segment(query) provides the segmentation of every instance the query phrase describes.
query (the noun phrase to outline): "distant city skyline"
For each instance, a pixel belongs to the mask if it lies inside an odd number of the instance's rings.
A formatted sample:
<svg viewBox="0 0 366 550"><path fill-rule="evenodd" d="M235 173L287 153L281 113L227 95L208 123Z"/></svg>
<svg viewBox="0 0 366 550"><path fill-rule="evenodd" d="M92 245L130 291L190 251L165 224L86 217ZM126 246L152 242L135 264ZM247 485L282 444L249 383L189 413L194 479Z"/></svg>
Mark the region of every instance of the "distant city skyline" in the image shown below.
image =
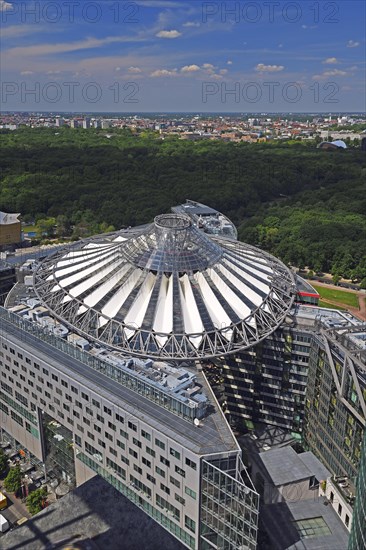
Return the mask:
<svg viewBox="0 0 366 550"><path fill-rule="evenodd" d="M5 111L129 113L278 113L365 112L365 4L356 0L336 2L203 2L188 0L136 0L132 2L38 2L10 1L0 0L0 17L2 21L1 55L2 75L2 106Z"/></svg>

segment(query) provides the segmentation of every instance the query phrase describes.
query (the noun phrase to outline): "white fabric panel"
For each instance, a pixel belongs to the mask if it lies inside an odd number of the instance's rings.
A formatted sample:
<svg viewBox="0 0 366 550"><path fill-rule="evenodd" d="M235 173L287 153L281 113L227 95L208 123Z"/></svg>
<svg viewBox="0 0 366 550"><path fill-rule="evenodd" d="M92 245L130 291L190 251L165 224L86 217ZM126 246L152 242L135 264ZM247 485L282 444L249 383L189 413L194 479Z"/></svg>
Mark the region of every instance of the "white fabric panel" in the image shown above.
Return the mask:
<svg viewBox="0 0 366 550"><path fill-rule="evenodd" d="M236 287L251 301L257 306L258 306L262 303L262 299L260 295L259 295L232 274L224 265L220 265L219 268L221 272L225 275L232 284ZM244 275L247 280L251 279L244 274L243 273L243 277Z"/></svg>
<svg viewBox="0 0 366 550"><path fill-rule="evenodd" d="M240 318L244 318L250 314L250 310L248 306L243 302L240 299L234 292L221 278L214 270L210 269L209 268L208 273L211 279L218 289L220 293L224 296L226 300L237 314Z"/></svg>
<svg viewBox="0 0 366 550"><path fill-rule="evenodd" d="M141 287L124 320L125 324L130 324L137 325L137 327L141 327L151 296L152 291L156 280L156 275L149 273L146 278Z"/></svg>
<svg viewBox="0 0 366 550"><path fill-rule="evenodd" d="M168 277L164 275L162 277L159 293L156 313L152 328L157 332L162 332L168 334L172 332L173 328L173 276Z"/></svg>
<svg viewBox="0 0 366 550"><path fill-rule="evenodd" d="M141 269L135 269L132 273L128 280L116 293L107 303L102 309L101 312L109 318L113 318L117 314L119 310L123 305L130 293L133 289L137 282L139 278L141 273Z"/></svg>
<svg viewBox="0 0 366 550"><path fill-rule="evenodd" d="M107 258L97 264L87 268L82 271L78 271L72 275L63 280L58 281L59 285L64 288L76 283L81 279L91 274L95 273L95 271L100 269L107 264L110 260L110 258Z"/></svg>
<svg viewBox="0 0 366 550"><path fill-rule="evenodd" d="M207 309L214 325L219 329L229 325L233 322L232 321L219 302L216 297L209 285L202 274L203 273L196 273L196 279L201 290L202 295Z"/></svg>
<svg viewBox="0 0 366 550"><path fill-rule="evenodd" d="M81 314L86 312L87 310L88 312L88 308L83 305L81 305L78 310L77 315L81 315Z"/></svg>
<svg viewBox="0 0 366 550"><path fill-rule="evenodd" d="M87 257L82 263L78 264L73 263L67 267L60 269L56 270L55 277L58 278L70 274L79 272L91 265L97 258L98 262L95 267L97 270L97 265L105 259L108 258L118 257L110 252L102 254L94 255L91 257Z"/></svg>
<svg viewBox="0 0 366 550"><path fill-rule="evenodd" d="M119 264L115 261L114 263L109 265L103 269L93 276L72 288L69 291L72 296L76 297L86 291L107 275ZM86 303L86 300L83 301Z"/></svg>
<svg viewBox="0 0 366 550"><path fill-rule="evenodd" d="M88 296L84 300L84 302L87 306L92 307L100 301L123 277L130 267L128 264L126 264L107 281L97 288Z"/></svg>
<svg viewBox="0 0 366 550"><path fill-rule="evenodd" d="M119 236L112 241L114 242L122 242L128 240L125 237Z"/></svg>
<svg viewBox="0 0 366 550"><path fill-rule="evenodd" d="M269 291L269 285L266 284L259 281L252 276L247 273L240 271L235 265L228 262L228 265L246 281L250 283L255 287L267 294ZM219 269L224 273L231 282L234 278L236 287L238 284L243 285L236 276L229 272L226 266L226 259L223 264L219 265ZM247 290L253 293L257 296L259 295L253 291L249 289ZM260 301L262 299L259 297ZM262 277L265 278L265 276Z"/></svg>
<svg viewBox="0 0 366 550"><path fill-rule="evenodd" d="M185 332L188 334L204 332L204 327L196 304L190 282L188 276L186 275L180 278L180 294ZM201 337L190 338L190 340L195 347L198 347L202 339Z"/></svg>

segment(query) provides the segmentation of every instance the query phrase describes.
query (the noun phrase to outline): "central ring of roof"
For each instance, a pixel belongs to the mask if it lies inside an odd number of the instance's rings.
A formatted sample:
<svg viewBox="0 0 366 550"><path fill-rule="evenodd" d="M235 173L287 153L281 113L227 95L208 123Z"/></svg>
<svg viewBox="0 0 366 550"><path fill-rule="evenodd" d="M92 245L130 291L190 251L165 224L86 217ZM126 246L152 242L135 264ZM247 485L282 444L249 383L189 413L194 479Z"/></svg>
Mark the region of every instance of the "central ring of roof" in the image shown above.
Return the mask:
<svg viewBox="0 0 366 550"><path fill-rule="evenodd" d="M251 246L232 240L209 236L197 227L183 214L169 214L156 217L154 223L145 227L81 242L77 248L66 249L46 258L39 266L34 277L35 290L42 303L61 321L77 332L131 355L175 360L205 358L224 355L250 347L273 332L283 320L293 303L295 292L293 275L279 260Z"/></svg>

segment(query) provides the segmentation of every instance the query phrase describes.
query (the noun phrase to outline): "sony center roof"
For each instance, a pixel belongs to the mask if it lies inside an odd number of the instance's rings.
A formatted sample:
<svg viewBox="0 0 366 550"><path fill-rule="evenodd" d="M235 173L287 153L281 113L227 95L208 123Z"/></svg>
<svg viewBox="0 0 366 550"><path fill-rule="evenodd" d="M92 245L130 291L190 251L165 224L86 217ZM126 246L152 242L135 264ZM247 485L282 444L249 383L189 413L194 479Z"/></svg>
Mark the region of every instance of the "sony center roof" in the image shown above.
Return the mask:
<svg viewBox="0 0 366 550"><path fill-rule="evenodd" d="M142 227L82 241L75 247L63 250L43 260L34 275L34 286L39 299L59 320L81 334L131 355L171 360L202 359L233 353L251 346L266 337L280 325L292 305L297 290L290 270L276 258L256 248L234 240L206 234L194 224L190 217L181 213L158 215L153 223Z"/></svg>

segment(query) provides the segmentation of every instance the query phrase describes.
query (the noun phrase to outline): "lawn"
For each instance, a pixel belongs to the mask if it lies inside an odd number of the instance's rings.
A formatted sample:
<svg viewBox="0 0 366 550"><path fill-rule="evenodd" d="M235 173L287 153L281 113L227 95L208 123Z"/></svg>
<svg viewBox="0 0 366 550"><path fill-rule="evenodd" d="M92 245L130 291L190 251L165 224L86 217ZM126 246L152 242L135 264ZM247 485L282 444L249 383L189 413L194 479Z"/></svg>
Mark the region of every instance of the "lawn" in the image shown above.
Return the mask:
<svg viewBox="0 0 366 550"><path fill-rule="evenodd" d="M320 295L321 299L325 299L330 300L337 302L346 306L350 306L358 309L359 307L358 297L355 293L323 287L312 283L312 285Z"/></svg>
<svg viewBox="0 0 366 550"><path fill-rule="evenodd" d="M322 301L324 300L319 300L319 307L331 309L335 309L338 310L345 311L345 308L344 308L340 306L333 305L327 302Z"/></svg>

